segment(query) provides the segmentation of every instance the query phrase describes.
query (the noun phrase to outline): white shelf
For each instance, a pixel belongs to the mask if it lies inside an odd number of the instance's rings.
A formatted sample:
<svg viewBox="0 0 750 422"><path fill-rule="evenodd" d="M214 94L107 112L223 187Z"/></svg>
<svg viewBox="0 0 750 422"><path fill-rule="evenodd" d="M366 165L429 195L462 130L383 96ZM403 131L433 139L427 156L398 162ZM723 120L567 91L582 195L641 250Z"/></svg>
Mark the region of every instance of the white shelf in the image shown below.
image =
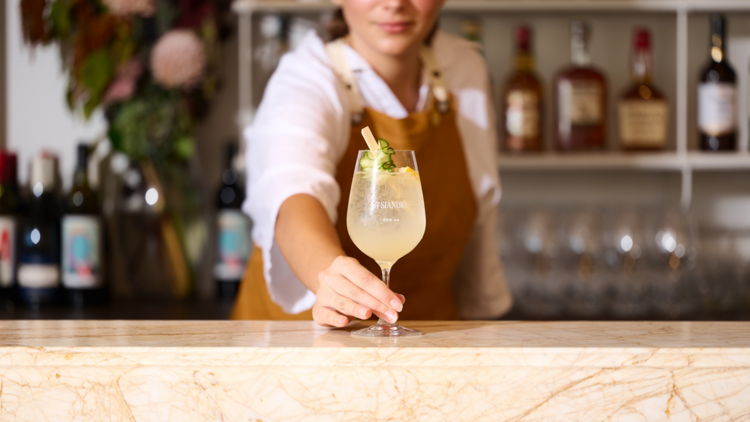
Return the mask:
<svg viewBox="0 0 750 422"><path fill-rule="evenodd" d="M689 166L694 171L720 171L743 170L750 170L750 156L747 152L741 153L721 153L699 152L688 153Z"/></svg>
<svg viewBox="0 0 750 422"><path fill-rule="evenodd" d="M685 164L685 159L674 153L649 153L593 152L591 153L551 153L516 155L501 154L498 159L500 171L522 171L569 170L573 171L580 170L626 170L630 169L653 170L681 170Z"/></svg>
<svg viewBox="0 0 750 422"><path fill-rule="evenodd" d="M448 0L443 9L447 11L604 11L618 12L623 11L654 11L673 12L681 10L714 11L750 11L750 1L744 0ZM235 0L232 5L233 10L239 14L268 11L309 12L333 10L338 7L329 0Z"/></svg>
<svg viewBox="0 0 750 422"><path fill-rule="evenodd" d="M517 155L501 154L498 159L500 171L570 171L615 170L668 171L681 171L685 170L702 171L719 171L750 170L750 153L724 153L692 152L685 154L670 152L644 153L609 152L599 153L552 153Z"/></svg>

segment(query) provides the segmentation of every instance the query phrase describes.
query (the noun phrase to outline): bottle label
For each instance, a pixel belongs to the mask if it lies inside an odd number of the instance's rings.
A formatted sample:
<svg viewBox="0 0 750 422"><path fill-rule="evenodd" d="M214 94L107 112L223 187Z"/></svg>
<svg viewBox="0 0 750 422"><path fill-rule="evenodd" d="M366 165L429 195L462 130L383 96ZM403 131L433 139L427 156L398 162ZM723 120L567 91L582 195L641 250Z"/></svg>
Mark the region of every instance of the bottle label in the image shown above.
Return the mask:
<svg viewBox="0 0 750 422"><path fill-rule="evenodd" d="M20 264L18 270L18 283L21 288L54 288L58 286L60 273L57 265L40 263L38 264Z"/></svg>
<svg viewBox="0 0 750 422"><path fill-rule="evenodd" d="M15 269L15 254L16 220L12 217L0 217L0 287L4 288L11 287L14 281Z"/></svg>
<svg viewBox="0 0 750 422"><path fill-rule="evenodd" d="M727 83L701 83L698 88L698 126L700 131L710 136L719 136L734 133L736 129L736 85Z"/></svg>
<svg viewBox="0 0 750 422"><path fill-rule="evenodd" d="M217 240L218 246L216 263L214 269L214 274L217 280L226 281L236 281L242 279L247 261L251 252L250 229L250 222L247 216L243 214L240 210L230 209L225 210L220 210L217 217Z"/></svg>
<svg viewBox="0 0 750 422"><path fill-rule="evenodd" d="M603 119L603 115L602 104L604 103L603 96L604 91L601 82L594 80L562 80L559 85L559 96L560 118L572 125L598 125L602 123Z"/></svg>
<svg viewBox="0 0 750 422"><path fill-rule="evenodd" d="M93 216L69 215L62 218L62 284L68 288L96 288L101 284L100 253L101 226L98 218Z"/></svg>
<svg viewBox="0 0 750 422"><path fill-rule="evenodd" d="M666 102L662 100L653 100L649 101L634 99L626 99L620 101L618 109L619 117L619 126L621 142L624 147L644 147L659 148L663 147L666 141L668 114L668 106Z"/></svg>
<svg viewBox="0 0 750 422"><path fill-rule="evenodd" d="M540 118L538 108L539 100L537 94L530 90L515 90L508 93L507 97L506 122L506 128L509 135L514 137L529 138L533 138L539 136L539 122Z"/></svg>

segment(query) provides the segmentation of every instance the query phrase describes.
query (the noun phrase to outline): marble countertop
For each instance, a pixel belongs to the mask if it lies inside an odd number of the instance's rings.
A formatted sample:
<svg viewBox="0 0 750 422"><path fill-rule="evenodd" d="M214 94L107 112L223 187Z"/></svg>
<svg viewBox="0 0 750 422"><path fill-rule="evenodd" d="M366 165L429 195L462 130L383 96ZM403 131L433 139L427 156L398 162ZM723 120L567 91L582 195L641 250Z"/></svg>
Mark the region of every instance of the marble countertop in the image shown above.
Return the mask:
<svg viewBox="0 0 750 422"><path fill-rule="evenodd" d="M421 337L379 341L351 337L348 329L326 330L311 322L215 321L0 321L0 419L16 420L229 421L403 421L571 421L645 421L746 420L750 410L750 322L401 322L426 334Z"/></svg>
<svg viewBox="0 0 750 422"><path fill-rule="evenodd" d="M600 348L633 349L653 348L706 349L750 348L750 322L525 322L503 321L405 321L403 325L424 331L425 335L417 337L377 340L352 337L349 331L363 327L361 323L342 329L328 329L311 322L253 321L55 321L8 321L0 321L0 347L28 347L32 348L75 347L100 348L123 347L230 348L260 348L269 347L302 348L334 347L463 348L540 349L563 348L569 349Z"/></svg>
<svg viewBox="0 0 750 422"><path fill-rule="evenodd" d="M239 321L1 321L0 326L0 364L10 357L26 360L42 354L47 360L61 353L71 365L76 358L103 352L129 359L123 364L145 364L173 359L175 353L189 355L197 359L225 365L228 361L262 364L270 359L276 364L296 362L300 358L317 365L376 365L386 362L392 365L435 365L435 359L461 365L499 364L498 359L509 364L540 365L591 365L591 359L616 365L663 365L678 359L681 366L687 358L691 365L709 364L715 366L730 356L737 355L750 360L750 323L744 322L468 322L402 322L406 326L421 330L426 334L420 337L389 339L365 339L350 336L349 330L362 327L358 323L344 329L325 329L311 322ZM733 357L726 364L736 364ZM354 356L358 357L356 363L349 360Z"/></svg>

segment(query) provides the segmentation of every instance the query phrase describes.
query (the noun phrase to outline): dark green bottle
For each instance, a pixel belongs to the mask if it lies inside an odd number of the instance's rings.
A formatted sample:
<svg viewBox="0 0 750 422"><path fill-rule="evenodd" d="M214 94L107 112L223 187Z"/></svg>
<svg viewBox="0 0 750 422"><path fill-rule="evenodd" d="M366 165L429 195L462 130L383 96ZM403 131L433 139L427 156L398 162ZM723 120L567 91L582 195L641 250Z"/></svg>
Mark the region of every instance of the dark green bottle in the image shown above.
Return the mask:
<svg viewBox="0 0 750 422"><path fill-rule="evenodd" d="M60 280L60 228L61 206L57 187L59 183L57 157L48 153L42 153L32 159L29 178L29 191L25 210L20 221L17 275L19 298L36 310L43 304L53 302L58 299Z"/></svg>
<svg viewBox="0 0 750 422"><path fill-rule="evenodd" d="M102 277L102 244L103 238L100 208L97 194L90 186L87 174L89 149L88 145L79 144L77 151L77 163L73 176L72 188L65 199L61 230L62 234L61 239L61 279L69 303L75 307L104 302L107 296Z"/></svg>
<svg viewBox="0 0 750 422"><path fill-rule="evenodd" d="M251 250L250 232L251 228L249 218L243 213L241 208L245 197L244 188L238 172L232 167L232 162L238 151L233 141L225 145L225 170L222 175L222 181L217 192L216 204L217 208L217 234L216 257L214 268L218 300L226 302L233 302L238 290Z"/></svg>
<svg viewBox="0 0 750 422"><path fill-rule="evenodd" d="M17 244L18 224L22 209L22 202L17 181L17 155L6 151L0 151L0 295L4 299L14 299L14 294L17 282Z"/></svg>

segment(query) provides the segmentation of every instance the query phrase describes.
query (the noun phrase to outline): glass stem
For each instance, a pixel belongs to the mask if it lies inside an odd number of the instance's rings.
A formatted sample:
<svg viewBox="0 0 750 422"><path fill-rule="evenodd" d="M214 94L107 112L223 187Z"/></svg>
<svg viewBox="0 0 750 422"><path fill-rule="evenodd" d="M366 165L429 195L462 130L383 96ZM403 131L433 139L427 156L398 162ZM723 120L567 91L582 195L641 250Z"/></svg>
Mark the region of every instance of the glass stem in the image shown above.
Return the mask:
<svg viewBox="0 0 750 422"><path fill-rule="evenodd" d="M390 275L391 267L381 267L382 273L382 279L388 288L390 288L389 284L390 282Z"/></svg>
<svg viewBox="0 0 750 422"><path fill-rule="evenodd" d="M382 280L387 287L390 288L390 274L393 262L378 262L382 272ZM383 325L392 326L396 325L382 319L379 319L376 325Z"/></svg>

